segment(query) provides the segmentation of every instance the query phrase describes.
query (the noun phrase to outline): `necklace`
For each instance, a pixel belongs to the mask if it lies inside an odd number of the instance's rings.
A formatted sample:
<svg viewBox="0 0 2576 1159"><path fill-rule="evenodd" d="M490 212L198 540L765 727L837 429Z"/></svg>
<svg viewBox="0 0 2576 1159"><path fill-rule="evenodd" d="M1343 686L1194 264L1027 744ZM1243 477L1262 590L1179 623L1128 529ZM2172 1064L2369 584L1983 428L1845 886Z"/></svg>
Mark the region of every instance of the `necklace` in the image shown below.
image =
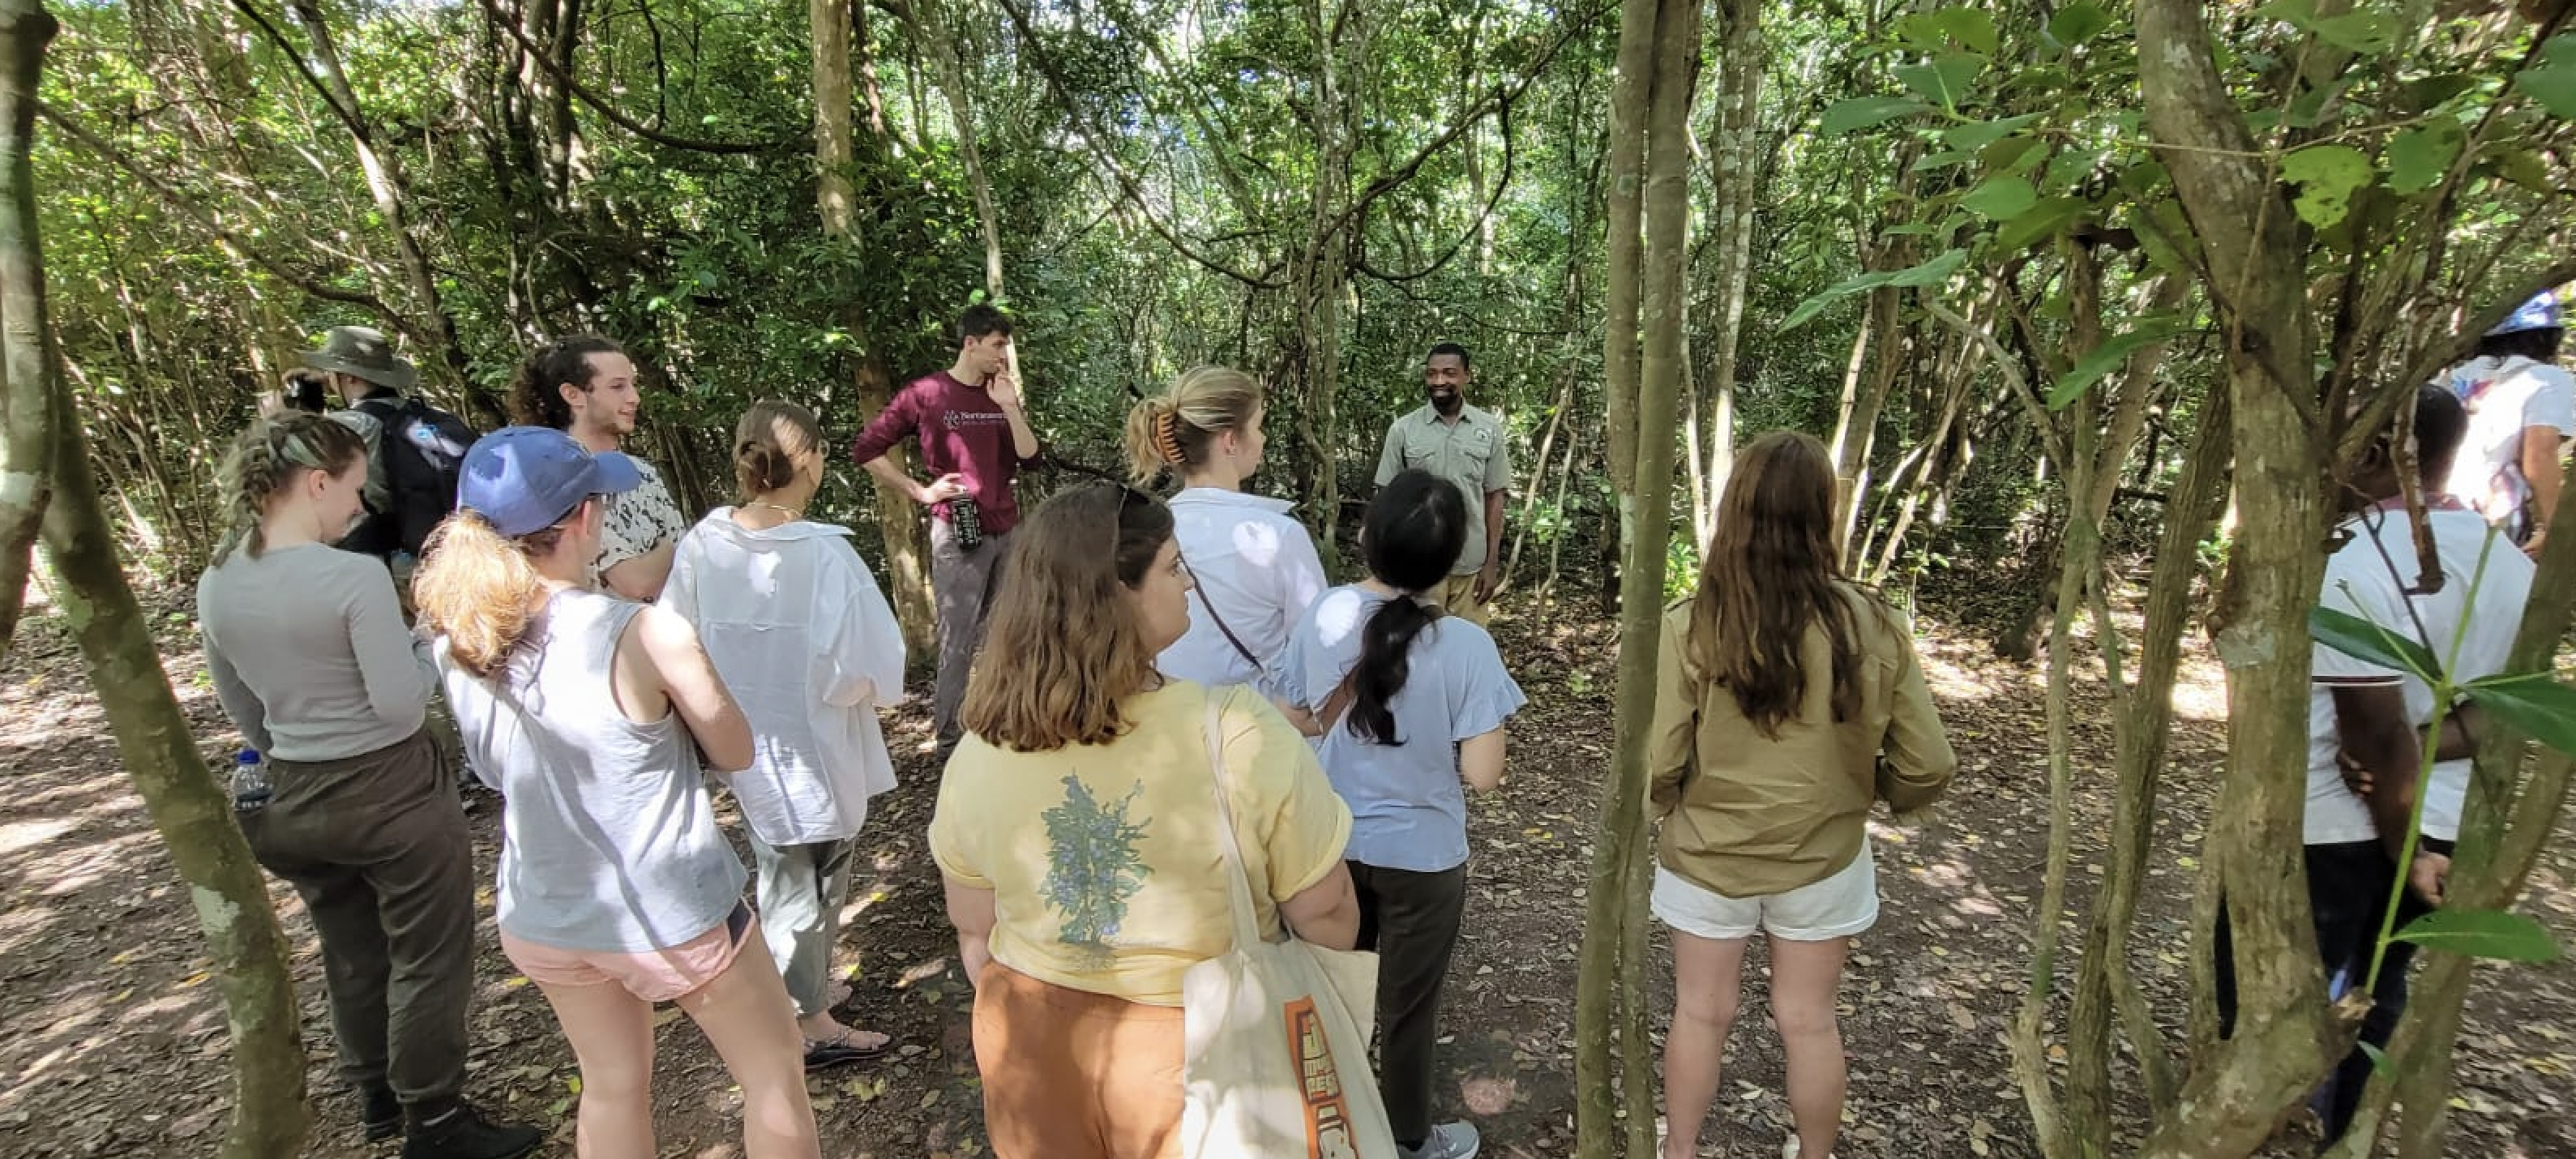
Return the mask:
<svg viewBox="0 0 2576 1159"><path fill-rule="evenodd" d="M777 504L764 501L754 500L746 503L742 506L753 508L763 508L784 513L793 520L801 520L804 516L804 511L799 508L792 508Z"/></svg>

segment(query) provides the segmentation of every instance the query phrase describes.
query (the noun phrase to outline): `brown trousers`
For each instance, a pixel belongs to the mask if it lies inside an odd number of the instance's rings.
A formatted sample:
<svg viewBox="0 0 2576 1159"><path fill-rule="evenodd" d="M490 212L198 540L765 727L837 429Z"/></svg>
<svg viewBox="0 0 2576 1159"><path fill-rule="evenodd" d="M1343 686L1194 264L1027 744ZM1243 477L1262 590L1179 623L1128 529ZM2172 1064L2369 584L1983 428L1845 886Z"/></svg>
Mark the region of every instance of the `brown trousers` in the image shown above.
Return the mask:
<svg viewBox="0 0 2576 1159"><path fill-rule="evenodd" d="M986 1124L997 1159L1179 1159L1183 1097L1184 1011L1179 1008L1150 1006L1043 982L994 961L981 977L973 1009L973 1043L983 1086Z"/></svg>
<svg viewBox="0 0 2576 1159"><path fill-rule="evenodd" d="M271 804L240 819L257 861L298 890L320 939L332 1020L344 1077L358 1089L389 1086L409 1109L435 1114L460 1096L467 1057L467 1014L474 986L475 883L470 837L451 771L426 727L402 742L361 756L323 762L270 761Z"/></svg>

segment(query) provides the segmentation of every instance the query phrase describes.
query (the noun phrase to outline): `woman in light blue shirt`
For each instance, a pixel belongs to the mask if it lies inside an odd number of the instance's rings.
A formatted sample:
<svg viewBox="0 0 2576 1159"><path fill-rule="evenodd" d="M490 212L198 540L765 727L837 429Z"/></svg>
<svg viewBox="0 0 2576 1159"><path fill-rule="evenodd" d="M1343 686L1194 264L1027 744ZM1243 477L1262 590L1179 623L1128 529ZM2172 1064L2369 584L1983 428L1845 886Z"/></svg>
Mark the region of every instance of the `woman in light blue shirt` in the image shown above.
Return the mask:
<svg viewBox="0 0 2576 1159"><path fill-rule="evenodd" d="M1432 1124L1432 1056L1442 984L1460 927L1467 856L1465 790L1491 791L1502 782L1505 721L1526 702L1485 629L1423 602L1421 596L1445 581L1465 542L1465 499L1453 484L1422 471L1406 471L1382 489L1365 516L1361 543L1370 578L1326 591L1298 622L1279 668L1282 708L1320 741L1321 764L1355 816L1347 856L1362 908L1361 946L1381 954L1377 1004L1381 1038L1381 1087L1396 1139L1406 1159L1465 1159L1478 1153L1478 1133L1467 1122Z"/></svg>

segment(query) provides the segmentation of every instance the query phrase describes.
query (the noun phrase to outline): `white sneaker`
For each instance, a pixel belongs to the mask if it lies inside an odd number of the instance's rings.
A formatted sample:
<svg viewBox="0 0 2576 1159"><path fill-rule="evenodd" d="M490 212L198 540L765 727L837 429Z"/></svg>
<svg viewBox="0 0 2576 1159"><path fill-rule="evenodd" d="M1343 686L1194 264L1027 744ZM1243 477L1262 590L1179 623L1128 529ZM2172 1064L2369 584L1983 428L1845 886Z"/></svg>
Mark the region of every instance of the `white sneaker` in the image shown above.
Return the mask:
<svg viewBox="0 0 2576 1159"><path fill-rule="evenodd" d="M1801 1152L1801 1144L1799 1138L1793 1135L1784 1141L1781 1151L1782 1159L1799 1159ZM1834 1159L1830 1154L1824 1159Z"/></svg>
<svg viewBox="0 0 2576 1159"><path fill-rule="evenodd" d="M1480 1134L1472 1124L1461 1121L1436 1125L1419 1148L1407 1148L1399 1145L1398 1152L1404 1159L1474 1159L1480 1149Z"/></svg>

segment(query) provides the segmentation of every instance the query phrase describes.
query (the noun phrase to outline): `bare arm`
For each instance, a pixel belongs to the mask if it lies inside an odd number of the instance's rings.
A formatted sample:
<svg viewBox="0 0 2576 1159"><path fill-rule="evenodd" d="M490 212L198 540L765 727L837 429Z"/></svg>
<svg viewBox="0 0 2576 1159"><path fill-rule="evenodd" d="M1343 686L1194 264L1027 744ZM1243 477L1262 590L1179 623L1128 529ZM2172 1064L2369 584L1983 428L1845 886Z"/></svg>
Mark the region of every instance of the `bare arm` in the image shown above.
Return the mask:
<svg viewBox="0 0 2576 1159"><path fill-rule="evenodd" d="M1014 453L1019 460L1026 462L1037 458L1042 448L1039 440L1028 421L1014 371L1003 371L988 386L989 393L1004 415L1013 437Z"/></svg>
<svg viewBox="0 0 2576 1159"><path fill-rule="evenodd" d="M1345 863L1336 863L1322 880L1278 904L1282 919L1301 940L1330 949L1351 950L1356 944L1360 915L1354 886ZM954 892L952 888L952 913L954 909Z"/></svg>
<svg viewBox="0 0 2576 1159"><path fill-rule="evenodd" d="M957 933L962 968L971 984L978 985L983 974L992 961L989 948L990 935L996 923L995 896L994 890L963 885L953 878L942 875L947 913ZM1346 871L1343 880L1347 892L1348 882Z"/></svg>
<svg viewBox="0 0 2576 1159"><path fill-rule="evenodd" d="M2413 818L2422 753L2417 731L2408 721L2401 685L2395 683L2330 686L2342 751L2369 776L2374 788L2366 800L2383 846L2394 856L2402 850Z"/></svg>
<svg viewBox="0 0 2576 1159"><path fill-rule="evenodd" d="M650 606L639 613L619 652L640 646L659 693L680 716L719 776L749 768L754 756L753 738L747 720L701 646L693 626L674 612ZM618 699L636 717L630 705L624 688Z"/></svg>
<svg viewBox="0 0 2576 1159"><path fill-rule="evenodd" d="M1500 788L1503 779L1505 760L1505 730L1499 727L1461 742L1459 752L1460 777L1468 787L1480 792L1490 792Z"/></svg>
<svg viewBox="0 0 2576 1159"><path fill-rule="evenodd" d="M2546 521L2557 507L2564 480L2560 451L2564 435L2556 427L2531 426L2523 428L2520 455L2521 472L2531 488L2535 525L2533 536L2525 549L2536 555L2541 539L2547 532Z"/></svg>
<svg viewBox="0 0 2576 1159"><path fill-rule="evenodd" d="M613 594L636 602L651 603L659 598L668 579L673 564L676 542L667 542L649 552L620 561L601 572L601 583Z"/></svg>

